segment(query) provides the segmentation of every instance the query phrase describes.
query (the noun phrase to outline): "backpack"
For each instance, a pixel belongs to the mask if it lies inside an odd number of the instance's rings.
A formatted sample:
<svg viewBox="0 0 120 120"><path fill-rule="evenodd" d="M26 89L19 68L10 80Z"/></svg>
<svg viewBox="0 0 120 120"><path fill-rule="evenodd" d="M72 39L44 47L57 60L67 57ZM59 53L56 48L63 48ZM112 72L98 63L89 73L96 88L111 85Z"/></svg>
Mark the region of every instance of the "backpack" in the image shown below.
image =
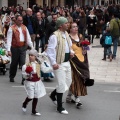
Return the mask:
<svg viewBox="0 0 120 120"><path fill-rule="evenodd" d="M105 45L112 45L112 37L110 36L106 36L105 39Z"/></svg>

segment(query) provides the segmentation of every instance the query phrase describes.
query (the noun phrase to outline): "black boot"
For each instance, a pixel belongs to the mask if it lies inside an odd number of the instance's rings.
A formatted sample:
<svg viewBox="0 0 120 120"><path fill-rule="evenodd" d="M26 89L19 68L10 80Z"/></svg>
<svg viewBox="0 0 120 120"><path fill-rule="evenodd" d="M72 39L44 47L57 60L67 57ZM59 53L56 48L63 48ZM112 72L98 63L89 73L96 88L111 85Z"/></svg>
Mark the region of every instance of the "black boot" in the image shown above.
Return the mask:
<svg viewBox="0 0 120 120"><path fill-rule="evenodd" d="M57 111L60 113L64 114L68 114L68 113L62 106L62 101L63 93L57 93Z"/></svg>
<svg viewBox="0 0 120 120"><path fill-rule="evenodd" d="M36 107L38 102L38 98L34 98L32 104L32 114L37 116L42 115L40 113L36 112Z"/></svg>

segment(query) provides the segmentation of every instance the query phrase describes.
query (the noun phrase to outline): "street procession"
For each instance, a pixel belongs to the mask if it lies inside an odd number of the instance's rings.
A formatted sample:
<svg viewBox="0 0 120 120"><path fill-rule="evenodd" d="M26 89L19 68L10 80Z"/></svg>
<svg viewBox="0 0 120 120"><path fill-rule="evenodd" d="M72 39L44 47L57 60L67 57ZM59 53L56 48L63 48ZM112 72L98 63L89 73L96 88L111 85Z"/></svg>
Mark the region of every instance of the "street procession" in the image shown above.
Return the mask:
<svg viewBox="0 0 120 120"><path fill-rule="evenodd" d="M120 103L119 105L120 97L119 98L120 90L120 47L119 49L120 41L120 0L89 0L39 0L1 0L0 3L0 73L0 88L1 98L0 103L1 107L0 109L1 115L0 120L6 120L10 119L14 120L29 119L35 120L39 119L44 120L74 120L99 120L103 119L108 120L120 120ZM32 117L37 116L39 117Z"/></svg>

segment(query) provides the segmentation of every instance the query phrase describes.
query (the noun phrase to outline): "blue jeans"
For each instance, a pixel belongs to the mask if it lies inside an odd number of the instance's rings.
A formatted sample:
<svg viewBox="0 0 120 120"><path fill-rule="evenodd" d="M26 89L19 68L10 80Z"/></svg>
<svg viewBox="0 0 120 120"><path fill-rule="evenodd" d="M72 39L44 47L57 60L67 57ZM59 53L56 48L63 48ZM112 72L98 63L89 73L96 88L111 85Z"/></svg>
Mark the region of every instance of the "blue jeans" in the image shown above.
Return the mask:
<svg viewBox="0 0 120 120"><path fill-rule="evenodd" d="M113 54L112 55L114 59L116 56L118 44L119 37L113 37Z"/></svg>
<svg viewBox="0 0 120 120"><path fill-rule="evenodd" d="M107 47L104 47L104 59L106 59L106 55L108 55L108 56L112 55L111 46Z"/></svg>

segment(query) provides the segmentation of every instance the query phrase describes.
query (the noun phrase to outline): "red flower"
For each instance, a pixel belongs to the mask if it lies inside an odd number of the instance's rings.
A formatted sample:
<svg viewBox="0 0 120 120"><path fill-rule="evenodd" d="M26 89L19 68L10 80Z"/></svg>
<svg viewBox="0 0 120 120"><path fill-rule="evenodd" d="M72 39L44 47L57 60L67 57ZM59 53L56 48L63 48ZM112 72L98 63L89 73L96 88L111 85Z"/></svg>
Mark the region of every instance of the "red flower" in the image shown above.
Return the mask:
<svg viewBox="0 0 120 120"><path fill-rule="evenodd" d="M81 42L81 45L87 45L85 46L90 45L90 42L86 40L85 40Z"/></svg>
<svg viewBox="0 0 120 120"><path fill-rule="evenodd" d="M30 66L27 66L25 72L30 74L33 70L34 69Z"/></svg>

